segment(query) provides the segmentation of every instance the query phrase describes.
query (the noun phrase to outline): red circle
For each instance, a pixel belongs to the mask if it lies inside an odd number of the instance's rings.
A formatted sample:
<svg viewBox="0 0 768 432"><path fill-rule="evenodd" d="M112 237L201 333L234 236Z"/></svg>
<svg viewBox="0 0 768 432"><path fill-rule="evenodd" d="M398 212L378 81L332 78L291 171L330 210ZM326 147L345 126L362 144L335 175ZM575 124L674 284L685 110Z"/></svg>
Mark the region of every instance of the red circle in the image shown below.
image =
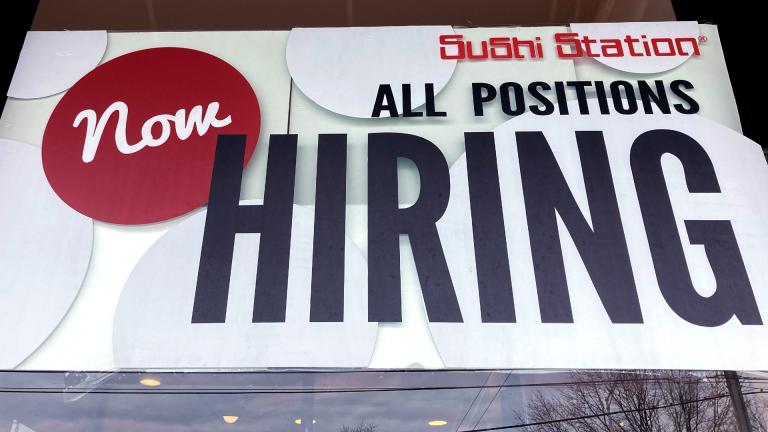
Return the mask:
<svg viewBox="0 0 768 432"><path fill-rule="evenodd" d="M84 76L63 96L50 117L43 138L42 154L44 170L49 182L60 198L77 211L100 221L123 224L140 224L163 221L178 216L207 203L217 138L218 134L242 134L247 135L245 165L254 151L260 130L260 114L258 101L250 84L234 67L213 55L186 48L153 48L129 53L102 64ZM88 124L97 125L109 107L118 102L124 103L127 110L125 133L128 152L120 151L116 137L122 135L118 123L119 112L115 111L109 116L91 162L84 154ZM200 105L201 119L214 101L220 103L215 119L223 120L230 116L230 124L219 127L210 126L202 135L193 125L191 134L183 141L177 133L176 124L189 124L192 110ZM166 115L151 128L153 138L161 137L166 126L169 131L167 141L158 145L141 147L143 124L157 115ZM93 110L90 121L83 117L75 128L75 120L85 110ZM176 116L183 109L185 115Z"/></svg>

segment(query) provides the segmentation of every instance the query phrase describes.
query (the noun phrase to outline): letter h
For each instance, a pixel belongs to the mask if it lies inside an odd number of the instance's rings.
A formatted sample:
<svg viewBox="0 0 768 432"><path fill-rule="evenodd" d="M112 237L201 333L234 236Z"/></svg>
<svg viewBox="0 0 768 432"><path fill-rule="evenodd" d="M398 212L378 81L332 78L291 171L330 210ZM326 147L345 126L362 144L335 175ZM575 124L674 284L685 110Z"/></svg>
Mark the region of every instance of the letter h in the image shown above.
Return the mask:
<svg viewBox="0 0 768 432"><path fill-rule="evenodd" d="M215 155L192 317L192 323L225 323L235 237L237 233L261 233L253 313L253 322L283 322L285 318L297 145L297 135L274 135L270 137L263 205L243 205L239 203L246 139L246 135L219 135Z"/></svg>

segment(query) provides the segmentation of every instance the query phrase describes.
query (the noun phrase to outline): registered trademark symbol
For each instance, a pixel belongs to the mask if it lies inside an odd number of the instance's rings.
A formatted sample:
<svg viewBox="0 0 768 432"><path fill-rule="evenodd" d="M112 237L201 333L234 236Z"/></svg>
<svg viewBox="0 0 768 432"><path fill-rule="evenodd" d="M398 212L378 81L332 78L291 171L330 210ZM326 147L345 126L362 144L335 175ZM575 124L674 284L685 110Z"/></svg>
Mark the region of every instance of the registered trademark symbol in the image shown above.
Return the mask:
<svg viewBox="0 0 768 432"><path fill-rule="evenodd" d="M707 36L703 35L700 35L698 38L699 43L706 43L708 40Z"/></svg>

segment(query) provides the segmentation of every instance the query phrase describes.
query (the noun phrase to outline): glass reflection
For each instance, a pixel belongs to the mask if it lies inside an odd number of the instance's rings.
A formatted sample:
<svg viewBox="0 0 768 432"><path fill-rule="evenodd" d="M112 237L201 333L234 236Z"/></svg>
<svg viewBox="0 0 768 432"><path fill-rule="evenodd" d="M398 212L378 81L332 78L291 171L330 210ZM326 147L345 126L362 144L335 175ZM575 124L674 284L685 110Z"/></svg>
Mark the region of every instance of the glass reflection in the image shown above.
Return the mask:
<svg viewBox="0 0 768 432"><path fill-rule="evenodd" d="M0 431L22 432L117 431L283 431L354 432L421 431L441 432L506 430L553 431L738 431L729 390L722 372L668 371L399 371L278 371L217 373L202 372L166 373L119 372L113 373L0 372ZM752 430L765 430L767 375L741 374L741 383Z"/></svg>

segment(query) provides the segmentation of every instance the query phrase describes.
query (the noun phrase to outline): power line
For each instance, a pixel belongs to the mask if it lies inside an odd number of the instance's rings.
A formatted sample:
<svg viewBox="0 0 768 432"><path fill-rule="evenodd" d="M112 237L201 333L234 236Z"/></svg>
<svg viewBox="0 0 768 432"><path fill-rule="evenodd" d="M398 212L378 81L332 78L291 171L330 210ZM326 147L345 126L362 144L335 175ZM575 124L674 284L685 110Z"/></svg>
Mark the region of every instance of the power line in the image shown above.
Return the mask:
<svg viewBox="0 0 768 432"><path fill-rule="evenodd" d="M147 394L166 395L247 394L285 394L308 393L349 393L372 392L425 391L472 389L498 388L494 400L502 388L535 387L543 387L594 384L604 384L628 382L657 382L672 381L676 383L687 383L703 384L707 383L704 379L719 381L725 381L719 376L706 376L693 380L683 380L665 377L612 380L576 381L543 383L519 384L506 384L509 374L501 385L487 385L477 386L404 387L396 388L356 388L265 390L212 389L197 389L193 390L175 389L123 389L109 388L91 389L74 389L47 387L27 388L0 387L0 393L17 394L48 394L52 393L65 394L91 393L100 394L143 395ZM662 409L730 397L727 393L693 400L643 408L620 410L588 415L534 422L483 428L476 428L477 422L473 429L465 429L458 432L489 432L510 429L538 426L603 417ZM743 395L766 394L765 390L750 387ZM754 381L764 381L764 379L754 379Z"/></svg>
<svg viewBox="0 0 768 432"><path fill-rule="evenodd" d="M502 387L500 386L495 393L493 397L484 410L473 426L473 428L476 428L480 423L490 407L496 399L501 391ZM511 374L512 373L508 373L503 383L502 382L502 386L505 385L509 378Z"/></svg>
<svg viewBox="0 0 768 432"><path fill-rule="evenodd" d="M204 368L200 369L146 369L92 370L79 370L75 371L42 369L28 369L0 370L0 375L4 374L19 375L23 374L38 375L87 374L139 374L150 373L175 375L196 374L201 375L260 375L267 374L271 375L294 374L389 374L394 373L415 374L456 373L508 372L524 374L529 373L530 369L469 368L449 368L431 369L397 368L380 369L372 368L273 368L229 370L209 369ZM584 373L653 374L658 369L533 369L537 372L558 373ZM689 372L713 372L704 370L692 370ZM768 376L764 378L752 377L756 379L764 379L768 380Z"/></svg>
<svg viewBox="0 0 768 432"><path fill-rule="evenodd" d="M649 411L668 408L713 400L730 397L729 393L714 396L702 398L694 400L643 408L614 411L604 413L572 417L567 418L543 421L500 426L486 428L463 430L458 432L487 432L503 430L546 425L572 421L584 420L592 418L602 417L639 412ZM745 392L744 395L756 394L762 392Z"/></svg>
<svg viewBox="0 0 768 432"><path fill-rule="evenodd" d="M329 390L294 391L296 392L247 390L242 391L210 392L204 390L186 391L131 390L112 389L74 390L55 388L38 388L34 389L14 388L0 388L0 393L42 394L47 393L80 393L140 395L151 394L186 394L190 395L215 394L254 394L309 393L325 393ZM596 414L533 422L482 428L465 429L458 432L489 432L510 429L514 429L583 420L594 418L649 411L731 397L728 393L680 402L643 408L620 410ZM504 385L453 387L388 388L350 389L334 389L329 392L397 391L439 390L457 388L461 389L468 388L497 388L539 386L541 384L515 384L509 385ZM753 391L744 392L743 395L766 394L764 389L749 389ZM571 382L567 383L548 383L543 385L578 384L584 384L584 382ZM612 382L635 381L652 381L645 379L638 380L615 380Z"/></svg>
<svg viewBox="0 0 768 432"><path fill-rule="evenodd" d="M474 405L482 392L489 380L493 373L488 373L484 382L483 387L479 388L474 398L468 407L461 419L458 423L456 427L455 432L457 432L461 426ZM505 381L504 383L506 383L506 379Z"/></svg>
<svg viewBox="0 0 768 432"><path fill-rule="evenodd" d="M110 394L249 394L306 394L352 393L387 392L430 391L489 389L516 388L547 387L563 387L579 385L603 385L639 382L673 382L679 384L705 384L704 379L710 380L715 379L725 382L723 378L717 377L704 377L687 380L664 377L656 378L640 378L609 380L594 380L515 384L506 384L506 380L502 385L445 386L415 387L371 387L349 388L325 388L317 389L295 388L269 389L211 388L200 388L192 389L176 388L128 389L103 387L91 389L81 388L51 387L0 387L0 393L27 393L31 394L64 393L76 394L81 393Z"/></svg>

